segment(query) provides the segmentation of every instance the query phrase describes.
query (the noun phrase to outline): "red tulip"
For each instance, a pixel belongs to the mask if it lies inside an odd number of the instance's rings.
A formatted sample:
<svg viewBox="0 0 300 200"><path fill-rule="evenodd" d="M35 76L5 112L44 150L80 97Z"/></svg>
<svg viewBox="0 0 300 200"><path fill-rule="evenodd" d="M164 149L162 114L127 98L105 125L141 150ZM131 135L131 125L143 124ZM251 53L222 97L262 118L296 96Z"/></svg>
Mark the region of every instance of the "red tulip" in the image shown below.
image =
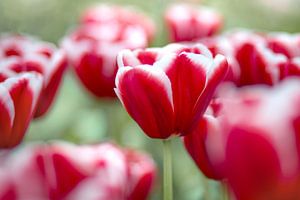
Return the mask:
<svg viewBox="0 0 300 200"><path fill-rule="evenodd" d="M295 35L284 33L275 33L268 35L267 39L266 37L268 47L273 51L276 53L282 54L286 56L290 59L296 57L300 57L300 34L293 34Z"/></svg>
<svg viewBox="0 0 300 200"><path fill-rule="evenodd" d="M67 51L69 60L71 65L74 66L75 71L81 81L86 88L97 97L115 97L114 89L114 81L117 70L116 61L117 54L120 50L127 49L143 48L146 47L152 38L154 33L154 27L149 19L137 12L128 10L120 7L103 5L99 7L93 8L85 12L82 18L83 23L68 37L63 42L63 46Z"/></svg>
<svg viewBox="0 0 300 200"><path fill-rule="evenodd" d="M126 50L120 53L118 57L119 70L116 79L116 93L126 109L131 116L149 137L165 139L173 135L184 135L194 126L201 117L210 101L217 86L223 79L227 71L227 62L224 56L217 55L214 59L208 49L201 45L191 46L172 44L160 49L151 49L131 51Z"/></svg>
<svg viewBox="0 0 300 200"><path fill-rule="evenodd" d="M266 34L247 31L235 31L216 37L203 39L199 41L204 44L215 53L219 53L225 55L229 62L230 70L227 78L225 80L234 82L238 86L242 86L260 84L274 85L287 77L300 75L300 65L299 58L300 46L298 40L300 41L299 36L295 35L288 35Z"/></svg>
<svg viewBox="0 0 300 200"><path fill-rule="evenodd" d="M221 117L219 123L221 127L218 131L208 131L208 137L206 146L210 161L212 162L216 171L223 173L234 195L236 200L264 200L268 199L277 200L294 200L299 199L300 195L299 189L300 185L300 153L299 149L300 145L299 134L300 120L300 92L299 87L300 83L297 79L285 81L271 89L266 87L259 86L239 89L239 91L225 90L221 96L228 100L224 102L221 112Z"/></svg>
<svg viewBox="0 0 300 200"><path fill-rule="evenodd" d="M35 73L23 73L17 74L1 67L0 74L0 148L11 148L19 144L23 138L26 131L36 109L37 101L40 94L41 89L42 85L42 78L39 74ZM0 63L0 65L4 63Z"/></svg>
<svg viewBox="0 0 300 200"><path fill-rule="evenodd" d="M94 200L138 200L146 200L153 183L149 178L153 178L155 171L155 166L152 159L143 154L133 152L129 153L111 144L104 144L92 146L77 146L65 143L57 143L50 145L34 145L28 146L17 152L15 152L2 158L0 168L0 183L1 187L0 192L0 200L7 200L36 199L48 199L55 200L59 199L72 200L80 200L85 199Z"/></svg>
<svg viewBox="0 0 300 200"><path fill-rule="evenodd" d="M127 160L129 171L129 176L130 188L128 193L127 200L140 200L147 199L154 183L156 174L156 169L155 164L151 158L145 154L143 154L139 152L131 150L126 150L125 153Z"/></svg>
<svg viewBox="0 0 300 200"><path fill-rule="evenodd" d="M223 20L221 15L215 11L209 8L202 6L197 8L193 5L183 4L177 4L170 6L167 10L165 14L165 20L168 27L170 36L170 40L173 42L190 41L213 35L217 33L221 29L223 24Z"/></svg>
<svg viewBox="0 0 300 200"><path fill-rule="evenodd" d="M56 49L53 45L30 38L26 36L15 35L0 37L0 59L2 63L2 67L13 71L17 73L29 71L34 71L40 73L44 78L42 90L41 94L39 98L37 108L34 114L34 117L39 117L45 114L48 110L52 103L54 99L61 81L64 72L66 67L66 57L65 53L61 50Z"/></svg>
<svg viewBox="0 0 300 200"><path fill-rule="evenodd" d="M199 122L197 127L189 134L183 137L184 144L186 149L193 159L198 167L206 177L218 180L223 179L222 174L215 170L215 168L214 164L210 161L208 152L207 151L207 142L208 134L213 134L213 130L217 130L219 126L218 127L218 122L215 116L209 114L205 114L201 120Z"/></svg>

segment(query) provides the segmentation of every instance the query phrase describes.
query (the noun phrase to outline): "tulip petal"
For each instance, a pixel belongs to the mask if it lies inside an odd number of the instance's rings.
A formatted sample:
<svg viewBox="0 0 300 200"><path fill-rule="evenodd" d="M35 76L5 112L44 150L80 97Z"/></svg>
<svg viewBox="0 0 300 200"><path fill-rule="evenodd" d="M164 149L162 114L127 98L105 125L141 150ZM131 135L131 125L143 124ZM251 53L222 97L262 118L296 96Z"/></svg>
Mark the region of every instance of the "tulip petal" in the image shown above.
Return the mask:
<svg viewBox="0 0 300 200"><path fill-rule="evenodd" d="M161 69L149 66L140 66L135 68L125 67L119 69L116 79L116 92L126 109L131 116L139 125L148 136L155 138L167 138L173 134L174 134L174 117L172 96L171 85L170 81L166 75Z"/></svg>
<svg viewBox="0 0 300 200"><path fill-rule="evenodd" d="M1 147L6 145L10 137L10 134L12 127L15 115L14 103L10 95L8 90L1 84L0 85L0 134L1 132L0 139L0 145Z"/></svg>
<svg viewBox="0 0 300 200"><path fill-rule="evenodd" d="M226 74L228 70L228 64L226 58L223 56L218 54L214 59L213 62L208 70L207 79L206 85L204 90L199 97L194 107L193 114L193 121L192 119L191 124L190 128L193 129L196 125L208 106L212 98L217 87L226 76Z"/></svg>
<svg viewBox="0 0 300 200"><path fill-rule="evenodd" d="M260 200L269 199L268 197L272 196L272 189L276 188L274 184L276 184L281 173L280 163L276 152L271 143L265 138L259 134L260 130L255 130L250 127L234 127L229 134L226 151L226 172L228 180L238 200Z"/></svg>
<svg viewBox="0 0 300 200"><path fill-rule="evenodd" d="M42 79L40 75L31 73L26 73L19 76L8 79L3 83L8 89L14 104L15 112L15 116L13 126L11 132L10 140L7 145L7 147L11 147L16 145L20 142L24 135L32 116L37 100L39 96L42 84Z"/></svg>
<svg viewBox="0 0 300 200"><path fill-rule="evenodd" d="M206 144L207 146L207 135L210 134L208 127L212 120L216 120L210 116L206 115L199 121L199 122L197 127L191 133L186 135L183 139L185 147L199 168L203 173L203 174L209 178L215 179L218 180L222 179L222 176L217 173L212 164L209 158L209 153L208 155Z"/></svg>
<svg viewBox="0 0 300 200"><path fill-rule="evenodd" d="M206 81L206 74L208 69L212 63L210 59L204 56L199 54L187 53L183 52L178 55L173 61L168 63L168 65L165 70L171 82L174 102L174 109L176 116L176 123L177 125L176 130L182 134L187 127L192 117L194 107L197 100L205 87Z"/></svg>

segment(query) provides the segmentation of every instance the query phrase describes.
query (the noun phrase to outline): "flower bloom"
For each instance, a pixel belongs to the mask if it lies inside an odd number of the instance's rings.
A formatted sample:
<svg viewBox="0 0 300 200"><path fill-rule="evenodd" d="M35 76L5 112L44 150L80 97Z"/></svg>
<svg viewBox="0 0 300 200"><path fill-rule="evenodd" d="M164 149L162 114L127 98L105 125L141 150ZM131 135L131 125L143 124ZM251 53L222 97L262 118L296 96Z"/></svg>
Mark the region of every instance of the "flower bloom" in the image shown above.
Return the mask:
<svg viewBox="0 0 300 200"><path fill-rule="evenodd" d="M2 69L8 69L16 73L20 73L28 71L33 71L39 73L43 76L43 85L41 93L38 101L36 110L33 117L39 117L45 114L48 110L54 100L65 70L66 66L66 57L65 53L61 50L56 49L53 45L48 43L36 40L27 36L17 35L8 35L0 38L0 61Z"/></svg>
<svg viewBox="0 0 300 200"><path fill-rule="evenodd" d="M229 77L226 79L233 82L238 86L261 84L273 85L276 84L287 77L294 76L300 76L300 35L292 35L281 33L272 33L268 34L262 33L257 33L249 31L235 31L212 38L206 38L199 41L205 44L214 53L220 53L224 55L228 58L230 69Z"/></svg>
<svg viewBox="0 0 300 200"><path fill-rule="evenodd" d="M167 26L169 30L170 40L173 42L190 41L213 35L217 33L221 29L223 25L223 19L221 15L215 11L209 8L203 6L194 8L196 6L185 4L177 4L170 6L167 10L165 14L165 19Z"/></svg>
<svg viewBox="0 0 300 200"><path fill-rule="evenodd" d="M190 133L183 137L183 142L187 151L190 155L198 167L206 177L217 180L223 179L223 175L216 170L215 166L212 162L209 157L209 153L207 149L208 138L208 134L214 134L214 132L218 131L219 127L218 110L220 110L220 104L217 99L213 99L211 103L206 112L200 120L197 125Z"/></svg>
<svg viewBox="0 0 300 200"><path fill-rule="evenodd" d="M80 200L84 199L95 200L146 200L154 181L156 170L153 160L145 154L121 149L114 145L107 143L91 146L78 146L67 143L58 142L48 145L28 145L20 151L11 153L1 158L0 175L0 199L20 200L31 199L53 199Z"/></svg>
<svg viewBox="0 0 300 200"><path fill-rule="evenodd" d="M132 51L126 50L119 53L118 60L119 69L116 78L116 92L119 98L130 115L139 125L149 137L165 139L173 135L184 135L196 124L201 117L210 101L217 86L223 79L227 71L227 62L224 56L219 55L213 57L210 51L202 45L188 46L177 44L172 44L163 48L139 50Z"/></svg>
<svg viewBox="0 0 300 200"><path fill-rule="evenodd" d="M143 48L147 47L154 35L154 26L151 20L137 11L127 9L115 6L102 5L88 10L83 14L81 21L83 22L70 35L63 40L62 45L67 51L69 62L74 68L77 75L84 86L93 94L98 97L115 97L114 89L114 81L117 70L116 59L117 53L124 49L128 49Z"/></svg>
<svg viewBox="0 0 300 200"><path fill-rule="evenodd" d="M23 73L18 74L12 71L0 67L0 148L11 148L15 146L20 143L23 138L29 124L34 114L37 107L37 101L40 95L42 84L42 77L38 74L33 72ZM0 61L0 65L2 64Z"/></svg>
<svg viewBox="0 0 300 200"><path fill-rule="evenodd" d="M214 171L223 176L229 185L236 200L262 200L269 199L280 200L284 199L291 200L298 199L300 195L299 189L300 185L300 142L299 138L300 130L300 94L299 87L300 83L298 79L289 79L277 85L272 88L264 86L256 86L238 89L227 89L221 94L223 106L221 110L215 127L220 127L217 129L211 129L207 131L206 150L209 160L212 163Z"/></svg>

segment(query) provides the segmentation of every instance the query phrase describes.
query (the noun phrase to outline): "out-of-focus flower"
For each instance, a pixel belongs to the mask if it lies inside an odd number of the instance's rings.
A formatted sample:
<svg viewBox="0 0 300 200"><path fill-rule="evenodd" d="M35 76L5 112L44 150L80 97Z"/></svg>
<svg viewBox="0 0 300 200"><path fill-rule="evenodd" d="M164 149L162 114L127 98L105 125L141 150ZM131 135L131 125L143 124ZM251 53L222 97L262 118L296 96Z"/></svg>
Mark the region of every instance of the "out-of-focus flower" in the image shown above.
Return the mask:
<svg viewBox="0 0 300 200"><path fill-rule="evenodd" d="M43 85L42 89L41 94L37 103L37 108L34 114L34 117L39 117L43 115L47 112L53 101L55 97L64 73L67 64L66 59L65 53L61 50L55 48L52 44L36 40L27 36L21 35L8 35L0 38L0 61L2 69L8 69L17 73L27 72L32 71L40 73L43 77Z"/></svg>
<svg viewBox="0 0 300 200"><path fill-rule="evenodd" d="M238 89L224 89L221 93L223 106L220 112L218 123L219 129L214 129L208 130L206 146L206 151L210 161L217 172L222 174L228 183L234 195L237 200L263 200L267 199L282 200L282 199L293 200L299 199L300 195L299 189L300 185L300 142L299 138L300 100L299 80L295 79L289 79L271 88L266 86L255 86Z"/></svg>
<svg viewBox="0 0 300 200"><path fill-rule="evenodd" d="M229 62L230 70L227 79L225 80L234 82L238 86L242 86L260 84L274 85L287 77L300 75L300 41L300 35L292 35L280 33L273 33L269 34L252 32L252 31L239 30L224 34L220 36L211 38L206 38L199 41L201 43L205 44L214 54L219 53L225 55Z"/></svg>
<svg viewBox="0 0 300 200"><path fill-rule="evenodd" d="M33 199L53 199L80 200L84 199L95 200L141 200L146 199L153 184L153 178L155 175L155 165L152 159L146 155L141 153L131 151L123 150L112 144L103 144L91 146L77 146L66 143L56 143L49 145L29 145L19 151L12 152L2 158L0 168L0 183L1 187L0 192L0 199L20 200Z"/></svg>
<svg viewBox="0 0 300 200"><path fill-rule="evenodd" d="M223 79L227 71L227 62L224 56L219 55L213 57L210 51L202 45L188 46L177 44L172 44L162 48L131 51L127 50L121 52L118 57L119 70L116 79L116 93L126 109L131 116L149 137L165 139L173 135L184 135L195 125L201 117L209 103L217 86Z"/></svg>
<svg viewBox="0 0 300 200"><path fill-rule="evenodd" d="M29 124L31 120L36 109L37 103L38 98L40 94L42 85L42 77L38 74L33 72L31 73L23 73L17 74L14 72L4 69L0 66L0 149L3 148L11 148L19 144L23 138ZM0 61L0 65L3 64Z"/></svg>
<svg viewBox="0 0 300 200"><path fill-rule="evenodd" d="M82 23L75 31L65 38L62 44L67 51L70 63L74 68L76 73L83 84L91 93L98 97L115 97L114 89L114 81L117 70L116 61L116 57L118 52L124 49L130 49L143 48L147 47L154 34L154 26L151 20L137 11L127 9L115 6L102 5L102 6L97 7L87 10L82 17Z"/></svg>
<svg viewBox="0 0 300 200"><path fill-rule="evenodd" d="M125 154L127 160L129 172L129 185L127 200L146 200L150 193L156 177L156 171L155 164L151 158L147 155L133 150L127 150L126 149Z"/></svg>
<svg viewBox="0 0 300 200"><path fill-rule="evenodd" d="M209 8L203 6L199 7L195 7L195 5L181 4L174 4L168 8L165 14L165 18L166 24L169 30L170 40L173 42L190 41L213 35L217 33L221 29L223 25L223 19L221 15L217 12Z"/></svg>
<svg viewBox="0 0 300 200"><path fill-rule="evenodd" d="M208 134L213 134L213 129L217 129L218 127L218 122L215 116L214 116L210 114L205 114L201 120L199 121L198 126L194 129L193 129L191 133L183 137L184 144L186 149L195 162L198 167L206 177L213 179L219 180L223 178L221 174L217 174L219 173L214 169L214 165L211 162L208 154L206 144L207 146L207 140Z"/></svg>

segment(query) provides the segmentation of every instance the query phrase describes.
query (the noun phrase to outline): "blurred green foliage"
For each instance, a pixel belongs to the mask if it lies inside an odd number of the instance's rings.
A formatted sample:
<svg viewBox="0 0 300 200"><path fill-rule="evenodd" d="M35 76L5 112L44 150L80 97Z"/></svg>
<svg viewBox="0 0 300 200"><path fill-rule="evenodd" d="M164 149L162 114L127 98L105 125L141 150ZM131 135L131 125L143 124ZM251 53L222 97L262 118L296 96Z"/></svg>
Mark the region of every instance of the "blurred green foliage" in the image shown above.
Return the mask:
<svg viewBox="0 0 300 200"><path fill-rule="evenodd" d="M49 113L43 118L33 122L25 140L30 141L64 140L84 144L105 141L112 137L116 138L122 145L132 147L146 151L152 154L161 170L162 164L161 141L147 138L138 127L128 116L118 101L106 99L99 100L89 94L76 79L71 71L66 75L56 102ZM75 25L82 10L91 5L105 1L84 0L0 0L0 32L18 32L31 34L58 44L61 38ZM263 30L296 32L300 30L300 14L297 9L300 5L298 0L293 0L293 6L289 10L276 12L274 8L260 5L261 0L209 0L202 2L217 9L225 16L225 29L236 27L245 27ZM179 138L173 138L174 190L176 200L200 200L207 189L204 185L203 177L185 151ZM159 33L153 45L160 46L167 43L166 32L161 18L164 8L172 1L164 0L113 0L105 2L137 6L149 14L156 22L159 28ZM208 200L220 199L220 186L213 181L209 181L209 188L211 196ZM151 199L161 199L161 189L159 179Z"/></svg>

